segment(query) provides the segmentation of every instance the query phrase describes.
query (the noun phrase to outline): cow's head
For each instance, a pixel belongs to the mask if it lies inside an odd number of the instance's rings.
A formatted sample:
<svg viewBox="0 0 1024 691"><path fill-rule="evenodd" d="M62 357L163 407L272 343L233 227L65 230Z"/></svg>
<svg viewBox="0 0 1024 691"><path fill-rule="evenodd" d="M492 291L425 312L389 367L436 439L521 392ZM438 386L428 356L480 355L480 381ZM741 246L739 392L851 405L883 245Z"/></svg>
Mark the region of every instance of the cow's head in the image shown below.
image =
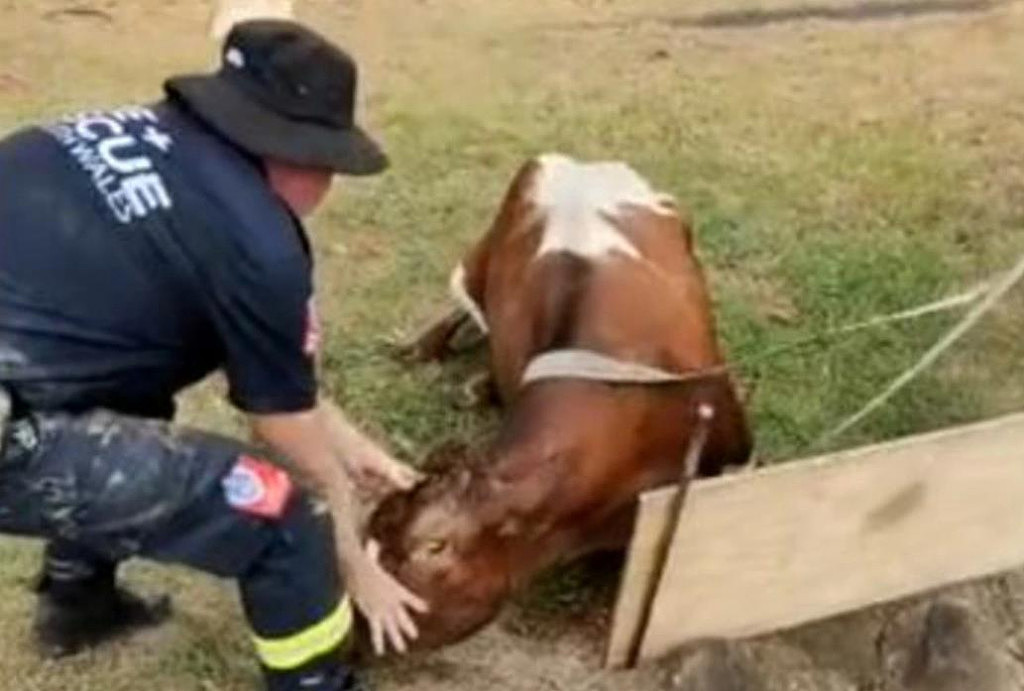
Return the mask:
<svg viewBox="0 0 1024 691"><path fill-rule="evenodd" d="M419 618L420 636L417 647L434 647L461 640L489 622L497 613L510 590L508 558L498 524L483 517L483 510L491 501L490 482L477 465L469 462L467 457L453 458L448 454L448 468L428 472L427 479L410 492L391 496L374 513L370 526L370 536L381 544L381 564L405 585L430 603L431 613Z"/></svg>

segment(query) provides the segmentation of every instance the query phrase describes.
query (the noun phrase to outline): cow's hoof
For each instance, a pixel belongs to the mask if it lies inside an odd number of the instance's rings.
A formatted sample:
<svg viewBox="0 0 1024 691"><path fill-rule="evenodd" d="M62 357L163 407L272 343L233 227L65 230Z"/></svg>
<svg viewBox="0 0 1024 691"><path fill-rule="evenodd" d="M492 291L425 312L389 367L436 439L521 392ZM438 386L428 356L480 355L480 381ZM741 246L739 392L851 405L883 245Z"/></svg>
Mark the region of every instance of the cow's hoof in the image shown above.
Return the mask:
<svg viewBox="0 0 1024 691"><path fill-rule="evenodd" d="M403 362L420 363L443 360L452 355L461 352L465 348L471 348L486 340L486 336L480 336L479 329L472 325L469 315L460 309L456 308L447 310L418 330L414 336L393 335L387 342L392 355Z"/></svg>
<svg viewBox="0 0 1024 691"><path fill-rule="evenodd" d="M441 360L445 354L446 348L438 348L436 344L425 343L421 338L411 339L406 334L396 332L381 339L380 345L387 356L396 361L407 364L420 364L432 361Z"/></svg>
<svg viewBox="0 0 1024 691"><path fill-rule="evenodd" d="M667 691L765 691L765 687L756 672L755 666L749 655L740 645L719 641L715 641L690 650L663 663L663 675L661 688Z"/></svg>
<svg viewBox="0 0 1024 691"><path fill-rule="evenodd" d="M468 410L479 409L489 407L497 403L497 397L494 379L490 372L484 371L470 376L463 384L456 405L457 409Z"/></svg>
<svg viewBox="0 0 1024 691"><path fill-rule="evenodd" d="M1009 687L998 662L986 645L977 629L977 624L968 609L956 603L940 600L931 605L924 618L919 636L911 651L904 679L906 687L912 691L1006 691Z"/></svg>
<svg viewBox="0 0 1024 691"><path fill-rule="evenodd" d="M463 354L468 353L483 348L488 342L488 335L480 330L475 324L467 319L455 332L452 336L448 345L452 353Z"/></svg>

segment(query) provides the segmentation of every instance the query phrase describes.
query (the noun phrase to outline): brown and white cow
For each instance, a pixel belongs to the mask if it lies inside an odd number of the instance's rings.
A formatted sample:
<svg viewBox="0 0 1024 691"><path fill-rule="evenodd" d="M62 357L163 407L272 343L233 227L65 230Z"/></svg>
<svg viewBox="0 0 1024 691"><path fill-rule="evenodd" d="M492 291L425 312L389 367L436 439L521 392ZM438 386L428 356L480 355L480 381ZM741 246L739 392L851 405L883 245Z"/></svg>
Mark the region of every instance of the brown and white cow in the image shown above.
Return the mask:
<svg viewBox="0 0 1024 691"><path fill-rule="evenodd" d="M632 168L620 163L580 163L563 156L545 155L524 165L513 182L490 232L466 256L452 277L452 292L464 311L488 336L491 370L505 414L498 436L477 459L460 459L444 472L432 476L410 493L390 498L374 514L369 532L381 543L383 565L432 604L432 613L421 620L421 645L435 646L459 640L491 620L512 590L549 565L600 548L625 545L639 492L676 480L700 404L711 404L716 414L701 460L701 474L718 474L725 465L742 465L749 457L751 443L745 416L730 381L724 374L705 280L693 250L691 231L668 196L656 193ZM452 314L417 343L424 357L440 357L463 316ZM709 371L711 375L673 383L675 376Z"/></svg>

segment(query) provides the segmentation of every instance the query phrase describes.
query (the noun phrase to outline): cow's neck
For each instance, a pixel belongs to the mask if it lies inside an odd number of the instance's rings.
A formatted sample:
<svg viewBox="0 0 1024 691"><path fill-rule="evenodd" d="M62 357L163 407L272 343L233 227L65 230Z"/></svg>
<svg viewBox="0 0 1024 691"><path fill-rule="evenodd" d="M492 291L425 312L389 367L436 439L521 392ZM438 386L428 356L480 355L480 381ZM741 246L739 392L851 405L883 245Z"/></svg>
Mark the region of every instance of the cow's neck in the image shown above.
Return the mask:
<svg viewBox="0 0 1024 691"><path fill-rule="evenodd" d="M601 404L610 391L593 382L550 382L513 404L500 435L491 447L488 468L477 481L489 484L497 514L490 518L498 523L513 582L520 582L558 560L582 549L624 505L629 505L637 490L631 482L648 482L646 473L635 474L629 471L636 451L631 445L616 445L608 440L618 435L611 415L619 406Z"/></svg>

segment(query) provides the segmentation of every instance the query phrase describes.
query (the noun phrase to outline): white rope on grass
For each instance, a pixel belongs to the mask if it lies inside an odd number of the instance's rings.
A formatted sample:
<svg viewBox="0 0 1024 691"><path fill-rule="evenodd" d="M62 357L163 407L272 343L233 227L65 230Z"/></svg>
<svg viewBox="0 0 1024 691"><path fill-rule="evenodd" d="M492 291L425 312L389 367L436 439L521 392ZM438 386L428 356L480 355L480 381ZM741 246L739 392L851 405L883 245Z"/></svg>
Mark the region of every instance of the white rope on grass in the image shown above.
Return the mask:
<svg viewBox="0 0 1024 691"><path fill-rule="evenodd" d="M985 281L962 293L898 312L885 315L881 315L865 320L826 331L826 335L837 335L909 320L945 311L956 309L977 301L991 290L992 281Z"/></svg>
<svg viewBox="0 0 1024 691"><path fill-rule="evenodd" d="M1016 265L1001 278L994 281L983 298L971 310L910 368L894 379L884 390L855 413L817 439L811 448L817 448L844 433L868 417L938 360L945 352L963 336L1024 278L1024 255ZM985 285L978 289L983 290Z"/></svg>
<svg viewBox="0 0 1024 691"><path fill-rule="evenodd" d="M771 360L778 355L836 336L908 321L935 314L959 309L979 300L990 290L991 280L977 284L964 292L911 308L905 309L898 312L874 316L861 321L827 329L793 341L769 348L752 356L736 361L735 367L747 366L767 360Z"/></svg>
<svg viewBox="0 0 1024 691"><path fill-rule="evenodd" d="M776 347L730 364L724 364L682 373L674 373L640 363L628 361L584 349L563 349L545 352L531 360L524 372L521 385L525 386L538 381L564 378L617 383L652 384L678 383L706 379L726 374L737 368L773 358L785 352L831 337L902 322L963 307L979 300L990 290L991 282L983 282L964 292L898 312L875 316L862 321L829 329L806 338Z"/></svg>

